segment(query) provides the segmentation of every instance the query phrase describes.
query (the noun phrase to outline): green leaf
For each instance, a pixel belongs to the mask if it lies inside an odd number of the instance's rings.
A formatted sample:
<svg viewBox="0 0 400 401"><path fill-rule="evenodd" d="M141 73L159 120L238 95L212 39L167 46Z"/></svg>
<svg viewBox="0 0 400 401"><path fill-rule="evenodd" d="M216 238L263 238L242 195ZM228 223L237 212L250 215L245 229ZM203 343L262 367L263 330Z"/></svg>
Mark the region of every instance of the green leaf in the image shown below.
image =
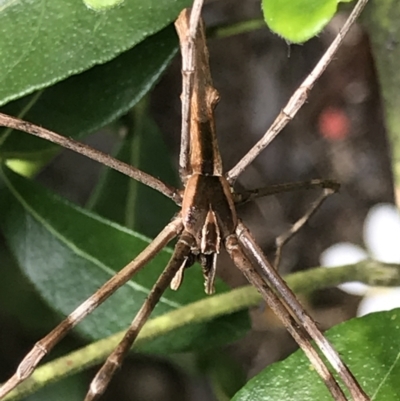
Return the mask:
<svg viewBox="0 0 400 401"><path fill-rule="evenodd" d="M6 311L6 315L11 316L17 320L21 328L29 332L31 336L38 336L50 330L57 321L57 316L32 289L31 282L23 275L3 240L0 245L1 274L0 287L0 302L2 314Z"/></svg>
<svg viewBox="0 0 400 401"><path fill-rule="evenodd" d="M46 400L69 401L82 401L87 393L87 384L86 386L87 379L81 375L75 375L71 377L68 377L60 382L52 383L44 388L39 390L33 394L28 397L23 398L24 401L41 401Z"/></svg>
<svg viewBox="0 0 400 401"><path fill-rule="evenodd" d="M175 204L163 195L140 183L113 170L105 169L103 174L91 200L89 201L88 208L104 217L128 227L147 236L155 236L168 222L178 210ZM146 114L146 107L143 103L136 106L133 118L128 117L124 119L129 126L128 133L119 146L118 152L114 154L116 158L158 177L164 181L173 184L178 182L175 170L172 165L170 154L163 140L161 133L155 123Z"/></svg>
<svg viewBox="0 0 400 401"><path fill-rule="evenodd" d="M0 207L2 211L0 221L4 235L20 266L46 301L56 310L66 316L121 268L132 260L150 241L146 238L70 204L45 190L36 184L4 168L1 173ZM78 326L78 330L90 339L99 339L126 328L141 305L152 286L171 256L171 250L165 249L140 272ZM206 324L187 327L181 329L167 340L159 339L157 344L149 344L148 348L155 352L166 352L170 350L195 349L205 345L212 346L214 334L217 342L222 340L214 330L225 330L221 334L226 342L244 333L249 328L246 314L235 314ZM182 288L176 292L167 290L154 312L154 317L205 297L202 274L199 268L193 267L187 271ZM217 285L217 292L225 291L228 287L219 281ZM203 338L203 343L198 342L199 338ZM242 324L238 325L240 315Z"/></svg>
<svg viewBox="0 0 400 401"><path fill-rule="evenodd" d="M400 188L400 89L400 75L399 71L400 55L400 27L399 23L400 13L400 3L396 0L390 0L388 1L370 1L363 15L363 22L367 29L368 36L371 42L371 48L378 77L379 85L379 90L383 101L385 120L385 128L387 132L391 155L390 162L393 175L395 188Z"/></svg>
<svg viewBox="0 0 400 401"><path fill-rule="evenodd" d="M391 311L371 314L361 318L354 319L334 327L326 333L363 388L374 401L395 401L399 400L400 388L398 378L400 374L400 308ZM307 401L311 400L326 401L332 401L331 396L323 383L319 378L302 351L298 351L284 361L275 364L264 370L245 385L234 397L232 401L248 401L252 400L263 401Z"/></svg>
<svg viewBox="0 0 400 401"><path fill-rule="evenodd" d="M103 11L121 4L124 0L83 0L84 4L88 7L94 10L99 11Z"/></svg>
<svg viewBox="0 0 400 401"><path fill-rule="evenodd" d="M39 89L49 86L60 80L88 69L95 65L109 61L165 27L174 20L182 9L190 4L191 0L126 0L119 6L109 10L105 13L99 13L89 9L81 0L57 0L17 1L10 0L0 3L0 24L1 28L0 47L0 105Z"/></svg>
<svg viewBox="0 0 400 401"><path fill-rule="evenodd" d="M105 64L93 68L88 71L65 80L45 90L11 103L2 108L2 112L19 117L45 127L65 136L79 137L92 132L102 127L124 114L140 100L153 86L163 72L178 49L176 35L173 27L169 27L147 39L139 45ZM51 156L55 149L53 144L22 132L14 132L10 135L9 130L3 130L3 136L0 140L0 154L4 158L30 159Z"/></svg>
<svg viewBox="0 0 400 401"><path fill-rule="evenodd" d="M224 351L213 350L199 355L198 364L202 374L207 376L214 393L218 400L229 400L246 382L246 374L244 368L240 362L236 360L229 354Z"/></svg>
<svg viewBox="0 0 400 401"><path fill-rule="evenodd" d="M297 43L304 42L317 35L328 23L332 18L336 12L337 8L339 2L348 2L352 0L262 0L262 5L265 21L271 30L290 42Z"/></svg>

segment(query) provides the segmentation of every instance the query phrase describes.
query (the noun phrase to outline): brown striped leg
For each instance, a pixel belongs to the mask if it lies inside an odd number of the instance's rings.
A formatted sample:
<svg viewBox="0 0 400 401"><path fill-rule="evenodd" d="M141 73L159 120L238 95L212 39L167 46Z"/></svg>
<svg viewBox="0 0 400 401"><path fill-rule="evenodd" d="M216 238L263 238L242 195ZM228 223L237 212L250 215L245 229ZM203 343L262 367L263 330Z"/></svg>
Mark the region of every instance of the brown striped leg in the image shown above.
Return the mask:
<svg viewBox="0 0 400 401"><path fill-rule="evenodd" d="M238 177L252 162L271 142L294 117L306 101L309 93L311 89L330 63L340 46L342 45L344 38L366 5L369 0L359 0L348 18L334 40L309 75L305 79L289 100L265 134L230 171L225 175L230 184L234 183Z"/></svg>
<svg viewBox="0 0 400 401"><path fill-rule="evenodd" d="M318 209L325 200L332 194L338 191L341 185L335 180L330 180L314 179L314 180L272 185L262 188L244 191L234 194L235 203L242 204L261 197L283 193L301 189L311 189L322 188L323 192L311 206L307 212L297 221L292 226L289 230L279 236L276 240L276 252L273 266L278 270L283 247L306 223Z"/></svg>
<svg viewBox="0 0 400 401"><path fill-rule="evenodd" d="M120 366L131 348L141 329L160 299L162 295L181 266L185 265L188 258L193 241L193 237L184 233L176 244L174 252L167 266L154 285L145 301L135 317L120 343L109 356L91 383L89 391L85 397L85 401L93 401L97 399L103 394L116 371Z"/></svg>
<svg viewBox="0 0 400 401"><path fill-rule="evenodd" d="M311 362L332 395L335 401L347 401L347 400L342 390L312 345L309 337L304 328L297 323L290 314L283 303L271 289L253 266L239 243L237 235L231 235L225 241L225 246L230 256L235 264L248 280L260 293L268 305L272 310L280 319L285 327L302 349Z"/></svg>
<svg viewBox="0 0 400 401"><path fill-rule="evenodd" d="M243 204L261 197L279 194L283 193L290 192L297 190L322 189L330 189L334 192L338 192L340 185L337 181L333 180L325 179L314 179L312 180L295 182L271 185L261 188L250 190L239 191L234 194L235 203L239 204Z"/></svg>
<svg viewBox="0 0 400 401"><path fill-rule="evenodd" d="M63 337L85 317L100 305L120 287L124 284L136 273L143 267L176 236L179 235L183 227L181 217L177 217L165 227L155 239L131 262L109 280L91 296L73 311L69 316L47 335L36 343L30 352L27 354L18 367L16 372L8 381L4 383L0 389L0 399L8 393L14 388L30 376L41 360Z"/></svg>
<svg viewBox="0 0 400 401"><path fill-rule="evenodd" d="M47 129L5 114L0 113L0 126L6 127L24 132L33 135L71 150L100 163L105 166L109 167L154 189L171 199L179 205L182 199L180 191L166 184L154 177L138 169L111 156L93 148L83 143L77 141L71 138L65 137Z"/></svg>
<svg viewBox="0 0 400 401"><path fill-rule="evenodd" d="M344 383L355 401L369 401L370 399L362 389L349 369L341 359L337 352L330 343L323 335L312 318L302 306L293 293L282 278L268 261L247 228L240 221L236 231L239 242L255 262L271 287L281 297L298 324L302 326L307 333L327 359ZM321 376L325 380L325 377Z"/></svg>
<svg viewBox="0 0 400 401"><path fill-rule="evenodd" d="M189 29L186 29L185 36L180 39L180 46L182 58L182 84L181 105L182 103L181 139L179 165L179 171L182 182L185 183L189 174L191 173L190 160L190 134L191 112L191 98L193 90L193 86L195 69L195 45L197 32L200 22L203 0L194 0L190 13Z"/></svg>

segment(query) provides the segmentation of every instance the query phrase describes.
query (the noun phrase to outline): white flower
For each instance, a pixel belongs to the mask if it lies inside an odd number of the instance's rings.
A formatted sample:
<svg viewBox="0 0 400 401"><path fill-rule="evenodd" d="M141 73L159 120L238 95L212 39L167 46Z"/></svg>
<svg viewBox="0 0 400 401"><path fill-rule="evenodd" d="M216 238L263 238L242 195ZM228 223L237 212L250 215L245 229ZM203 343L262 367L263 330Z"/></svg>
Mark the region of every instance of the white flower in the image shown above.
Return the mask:
<svg viewBox="0 0 400 401"><path fill-rule="evenodd" d="M351 243L339 243L332 246L323 252L320 259L323 266L330 267L356 263L367 258L371 258L388 263L400 263L400 214L398 210L394 205L388 204L378 204L371 208L365 220L363 233L365 245L367 246L367 251ZM364 296L358 308L357 315L362 316L372 312L392 309L396 307L400 307L400 287L392 288L372 287L359 282L352 282L340 285L339 288L351 294Z"/></svg>

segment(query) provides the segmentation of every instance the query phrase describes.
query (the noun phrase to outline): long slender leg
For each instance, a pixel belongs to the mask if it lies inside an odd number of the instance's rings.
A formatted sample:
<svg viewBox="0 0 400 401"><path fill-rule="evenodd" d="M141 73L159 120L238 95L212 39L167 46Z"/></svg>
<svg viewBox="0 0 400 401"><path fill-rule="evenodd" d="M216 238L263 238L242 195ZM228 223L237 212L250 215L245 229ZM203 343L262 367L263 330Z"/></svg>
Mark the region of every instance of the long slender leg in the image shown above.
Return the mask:
<svg viewBox="0 0 400 401"><path fill-rule="evenodd" d="M289 230L279 236L276 240L276 252L273 266L278 269L281 257L283 247L306 223L330 195L338 191L341 185L335 180L330 180L314 179L314 180L280 184L279 184L257 189L244 191L234 194L235 202L242 204L260 197L287 192L299 189L306 189L323 188L324 190L322 194L316 199L308 210L300 219L295 222Z"/></svg>
<svg viewBox="0 0 400 401"><path fill-rule="evenodd" d="M103 285L96 292L73 311L69 316L47 335L36 343L30 352L27 354L18 367L16 372L0 389L0 399L4 396L19 384L30 376L43 357L74 327L85 317L105 301L111 295L152 259L164 246L181 232L183 227L181 218L177 217L164 228L160 233L137 257Z"/></svg>
<svg viewBox="0 0 400 401"><path fill-rule="evenodd" d="M181 201L181 196L180 191L166 184L154 177L134 167L116 159L109 155L92 148L89 146L41 127L14 117L0 113L0 126L6 127L22 131L26 133L31 134L74 151L113 169L150 187L160 192L180 205Z"/></svg>
<svg viewBox="0 0 400 401"><path fill-rule="evenodd" d="M190 144L191 97L192 97L195 68L195 44L197 31L199 24L203 0L195 0L191 9L189 27L185 32L185 39L181 39L180 43L182 59L182 88L181 101L182 105L181 140L179 166L181 180L185 183L190 172L189 160Z"/></svg>
<svg viewBox="0 0 400 401"><path fill-rule="evenodd" d="M185 264L188 258L193 241L193 236L183 234L176 244L174 252L167 266L154 285L151 291L129 327L123 338L116 348L109 356L91 383L89 391L85 397L85 401L94 401L104 392L116 371L121 365L123 361L144 324L157 304L162 295L181 266Z"/></svg>
<svg viewBox="0 0 400 401"><path fill-rule="evenodd" d="M333 58L336 52L341 45L345 36L360 14L365 6L368 0L359 0L346 22L337 35L335 39L317 64L293 95L265 134L251 149L226 175L228 182L232 184L237 178L246 168L279 133L296 114L308 98L308 94L314 85L316 81L323 73Z"/></svg>
<svg viewBox="0 0 400 401"><path fill-rule="evenodd" d="M280 319L288 331L299 345L307 356L326 385L333 397L337 401L345 401L347 400L342 390L328 369L319 355L313 347L307 334L304 330L293 318L288 312L285 306L276 295L269 287L254 267L242 249L239 243L236 235L231 235L225 241L225 245L228 252L235 264L242 272L250 283L259 291L269 306Z"/></svg>
<svg viewBox="0 0 400 401"><path fill-rule="evenodd" d="M309 314L304 309L288 286L276 271L269 263L247 228L239 221L236 232L240 243L254 259L271 286L282 298L299 324L301 324L309 335L315 342L318 347L328 360L348 388L354 400L359 401L369 401L370 399L362 389L349 369L344 363L337 352L329 342L323 335Z"/></svg>
<svg viewBox="0 0 400 401"><path fill-rule="evenodd" d="M319 208L326 199L336 191L327 187L323 192L312 204L304 215L293 224L291 228L276 238L276 249L274 263L274 268L278 269L281 257L283 246L301 229Z"/></svg>
<svg viewBox="0 0 400 401"><path fill-rule="evenodd" d="M312 180L295 182L271 185L261 188L250 190L239 191L234 193L234 199L235 203L239 204L243 204L254 200L261 197L290 192L297 190L305 190L321 188L322 189L330 189L334 192L338 192L340 185L337 181L333 180L325 179L314 179Z"/></svg>

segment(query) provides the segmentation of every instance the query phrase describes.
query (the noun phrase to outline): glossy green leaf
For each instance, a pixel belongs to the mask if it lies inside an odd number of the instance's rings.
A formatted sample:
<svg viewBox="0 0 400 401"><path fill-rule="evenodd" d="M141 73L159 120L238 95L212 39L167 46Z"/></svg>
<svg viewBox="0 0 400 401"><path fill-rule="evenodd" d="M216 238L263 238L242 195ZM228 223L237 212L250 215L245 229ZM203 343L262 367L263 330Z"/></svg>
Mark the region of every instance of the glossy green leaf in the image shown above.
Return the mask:
<svg viewBox="0 0 400 401"><path fill-rule="evenodd" d="M1 175L0 207L2 211L0 221L4 235L20 266L46 301L56 310L66 316L89 296L117 271L135 257L150 242L147 238L76 207L48 192L36 184L4 168ZM171 250L165 249L130 281L79 325L78 330L83 334L92 339L102 338L127 327L171 255ZM168 340L159 339L157 343L146 345L151 351L163 352L193 349L203 346L205 341L211 347L215 338L217 343L230 341L245 333L249 326L246 317L238 326L238 313L207 324L183 328ZM176 292L167 289L153 315L159 315L205 297L202 274L197 267L188 269L183 286ZM217 291L221 292L227 289L225 284L217 282ZM199 338L203 338L203 343L199 342Z"/></svg>
<svg viewBox="0 0 400 401"><path fill-rule="evenodd" d="M400 308L391 311L371 314L364 317L350 320L333 328L326 333L363 388L374 401L398 401L400 392L399 376L400 372ZM313 369L302 351L298 351L284 361L275 364L264 370L245 385L234 397L232 401L293 401L308 401L312 400L325 401L332 401L330 394Z"/></svg>
<svg viewBox="0 0 400 401"><path fill-rule="evenodd" d="M126 0L119 6L102 13L90 9L80 0L23 1L7 0L0 3L0 105L39 89L46 87L67 77L88 69L95 65L109 61L165 27L174 20L182 9L190 4L191 0Z"/></svg>
<svg viewBox="0 0 400 401"><path fill-rule="evenodd" d="M169 27L147 39L141 44L103 65L94 67L88 71L70 78L42 91L11 103L3 107L1 111L7 114L22 117L26 120L43 126L65 136L78 137L93 132L124 114L140 100L153 86L165 69L178 48L176 35L173 27ZM27 134L19 132L10 133L3 128L2 133L8 137L0 138L0 155L4 158L39 158L46 155L53 150L55 145Z"/></svg>
<svg viewBox="0 0 400 401"><path fill-rule="evenodd" d="M262 5L265 21L271 30L290 42L297 43L304 42L317 35L327 24L332 18L336 12L337 8L339 2L347 2L352 0L262 0Z"/></svg>
<svg viewBox="0 0 400 401"><path fill-rule="evenodd" d="M178 210L175 204L163 195L140 183L110 169L104 169L100 182L88 204L89 208L100 215L130 228L147 236L155 236L165 225ZM158 177L167 183L174 184L178 182L169 152L163 140L161 133L156 125L146 114L146 110L141 111L144 107L138 105L132 118L125 118L126 124L130 126L127 135L119 145L118 152L113 154L116 158Z"/></svg>
<svg viewBox="0 0 400 401"><path fill-rule="evenodd" d="M4 313L17 319L21 327L31 333L31 335L39 335L44 332L51 330L56 321L56 315L31 288L31 284L21 272L15 260L3 240L0 244L1 275L0 286L0 308L2 315Z"/></svg>
<svg viewBox="0 0 400 401"><path fill-rule="evenodd" d="M125 0L83 0L84 4L88 7L94 10L99 11L104 11L119 5Z"/></svg>

